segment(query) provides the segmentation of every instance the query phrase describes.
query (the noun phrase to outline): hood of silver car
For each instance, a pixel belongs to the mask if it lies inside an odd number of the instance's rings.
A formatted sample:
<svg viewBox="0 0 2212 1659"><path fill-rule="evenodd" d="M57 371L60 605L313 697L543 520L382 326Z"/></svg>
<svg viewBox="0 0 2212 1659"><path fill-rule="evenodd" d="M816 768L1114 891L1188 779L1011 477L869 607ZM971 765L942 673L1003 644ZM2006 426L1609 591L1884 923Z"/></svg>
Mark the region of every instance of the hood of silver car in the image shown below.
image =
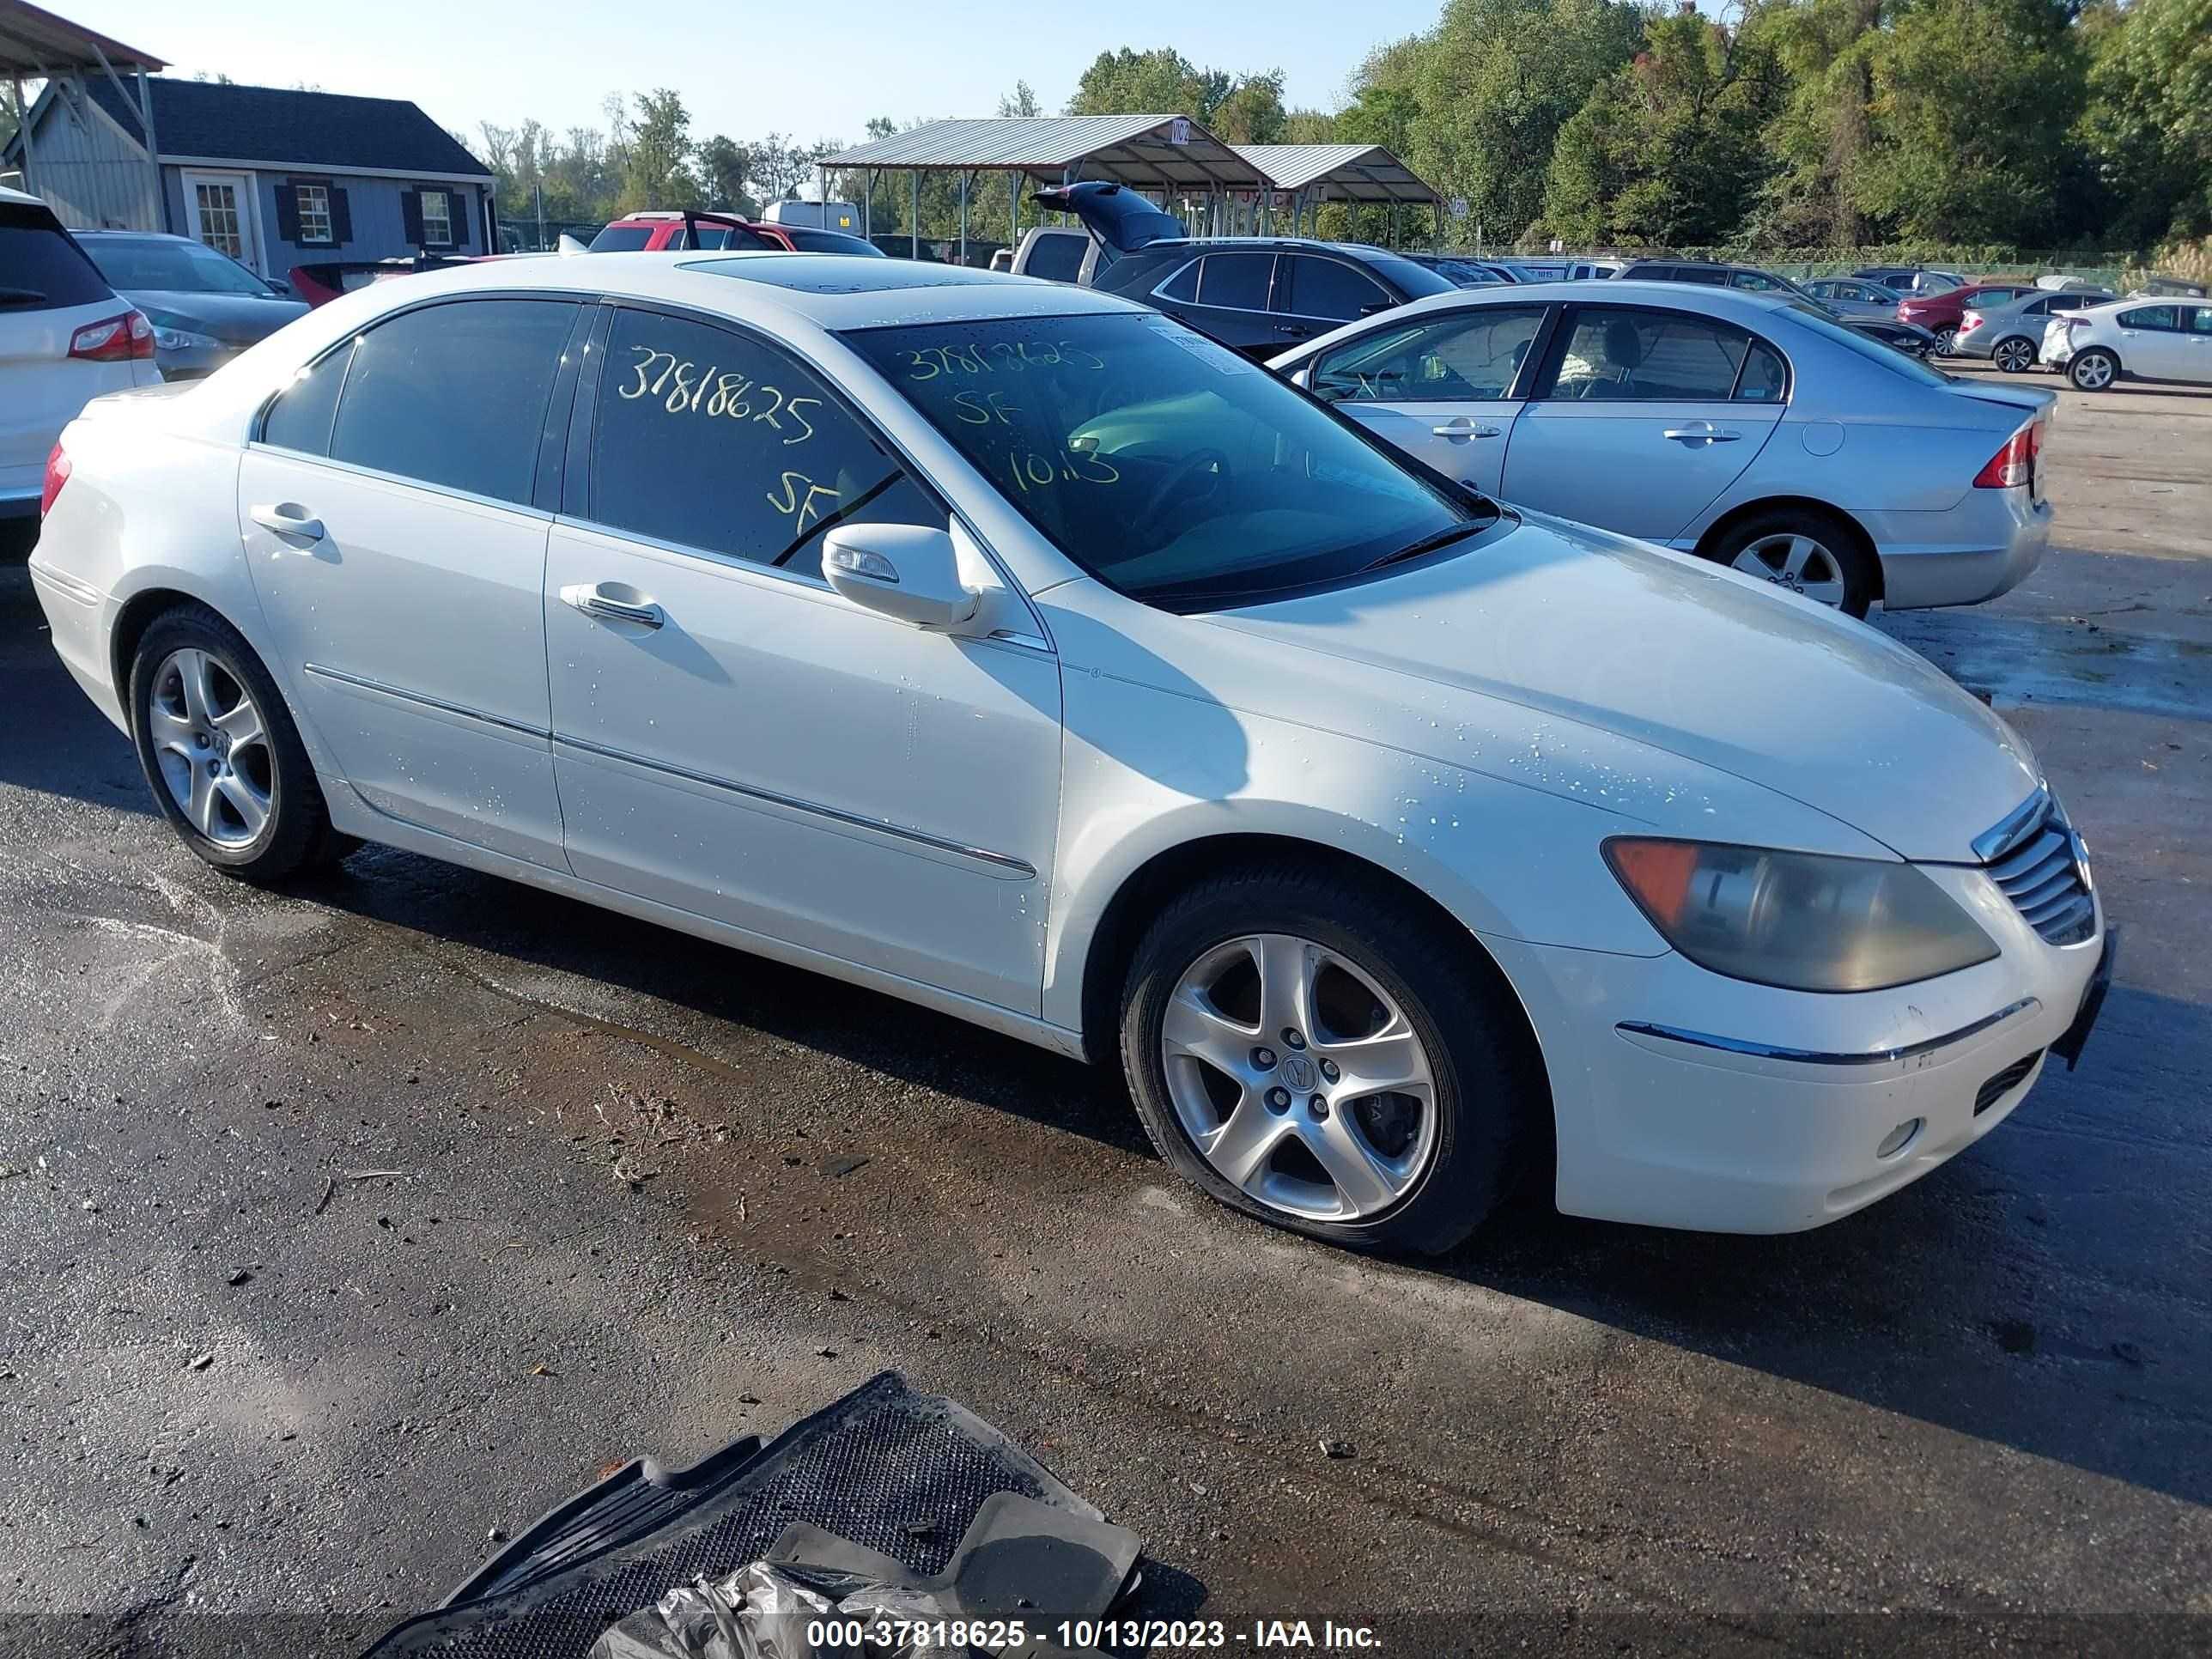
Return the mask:
<svg viewBox="0 0 2212 1659"><path fill-rule="evenodd" d="M1571 746L1575 725L1595 726L1759 784L1832 816L1913 860L1974 862L1971 842L2029 795L2039 778L2032 754L1997 717L1923 658L1864 624L1694 558L1527 512L1521 526L1463 554L1413 566L1389 579L1215 616L1220 625L1516 704L1563 721L1551 740Z"/></svg>

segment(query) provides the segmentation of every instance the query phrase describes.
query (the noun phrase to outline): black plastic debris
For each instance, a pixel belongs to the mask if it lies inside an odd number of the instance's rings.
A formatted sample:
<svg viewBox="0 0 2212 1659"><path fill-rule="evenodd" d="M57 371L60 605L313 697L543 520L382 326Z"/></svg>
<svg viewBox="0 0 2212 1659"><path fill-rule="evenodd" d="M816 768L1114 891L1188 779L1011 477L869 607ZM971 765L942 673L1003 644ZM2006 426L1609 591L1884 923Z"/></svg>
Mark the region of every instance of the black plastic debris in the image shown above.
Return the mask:
<svg viewBox="0 0 2212 1659"><path fill-rule="evenodd" d="M688 1470L667 1472L638 1462L561 1505L526 1529L434 1611L399 1624L369 1650L373 1659L585 1659L602 1635L681 1589L696 1599L676 1608L696 1632L701 1614L717 1633L696 1659L738 1659L699 1587L709 1588L735 1618L721 1591L757 1565L833 1605L867 1594L899 1598L895 1605L967 1607L969 1618L1022 1618L1031 1634L1027 1653L1058 1630L1059 1606L1084 1606L1097 1618L1133 1584L1138 1540L1104 1518L1002 1434L952 1401L914 1392L898 1374L886 1372L764 1443L749 1436ZM858 1574L807 1560L836 1548ZM756 1587L769 1600L775 1587L764 1578Z"/></svg>

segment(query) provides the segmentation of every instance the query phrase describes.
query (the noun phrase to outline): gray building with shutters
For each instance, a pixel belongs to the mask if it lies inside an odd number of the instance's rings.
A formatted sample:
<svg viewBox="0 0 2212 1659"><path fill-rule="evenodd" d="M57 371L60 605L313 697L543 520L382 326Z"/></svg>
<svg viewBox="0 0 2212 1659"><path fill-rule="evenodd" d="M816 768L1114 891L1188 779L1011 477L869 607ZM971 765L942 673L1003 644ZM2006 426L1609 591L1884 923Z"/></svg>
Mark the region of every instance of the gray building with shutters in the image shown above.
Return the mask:
<svg viewBox="0 0 2212 1659"><path fill-rule="evenodd" d="M283 278L296 265L379 260L426 252L460 256L499 251L490 172L417 106L406 100L157 77L147 79L153 133L149 152L144 112L106 76L50 83L28 112L34 189L70 228L155 230L191 235L231 255L266 277ZM11 139L0 168L22 167L23 139Z"/></svg>

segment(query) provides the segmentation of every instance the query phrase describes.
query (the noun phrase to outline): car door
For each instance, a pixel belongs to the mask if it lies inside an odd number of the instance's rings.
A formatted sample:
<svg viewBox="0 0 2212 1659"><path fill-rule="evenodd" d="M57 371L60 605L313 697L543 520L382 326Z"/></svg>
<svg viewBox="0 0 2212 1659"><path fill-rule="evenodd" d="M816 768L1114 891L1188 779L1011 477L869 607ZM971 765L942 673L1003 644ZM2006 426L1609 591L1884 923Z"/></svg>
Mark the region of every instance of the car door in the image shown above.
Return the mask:
<svg viewBox="0 0 2212 1659"><path fill-rule="evenodd" d="M1320 254L1285 254L1278 258L1273 302L1277 333L1285 349L1331 331L1344 324L1395 307L1399 298L1352 262Z"/></svg>
<svg viewBox="0 0 2212 1659"><path fill-rule="evenodd" d="M1553 331L1541 371L1510 436L1503 486L1506 500L1655 541L1671 542L1747 468L1774 432L1787 398L1787 368L1779 352L1735 325L1685 309L1586 304L1569 308Z"/></svg>
<svg viewBox="0 0 2212 1659"><path fill-rule="evenodd" d="M1269 295L1277 257L1271 252L1244 250L1210 252L1180 267L1154 290L1150 301L1190 326L1245 355L1266 357L1285 343L1269 310Z"/></svg>
<svg viewBox="0 0 2212 1659"><path fill-rule="evenodd" d="M2123 368L2130 374L2163 380L2186 379L2191 349L2189 336L2183 332L2185 307L2169 302L2131 308L2118 314L2118 350Z"/></svg>
<svg viewBox="0 0 2212 1659"><path fill-rule="evenodd" d="M2176 378L2200 384L2212 384L2212 303L2185 307L2186 330L2182 348L2183 365Z"/></svg>
<svg viewBox="0 0 2212 1659"><path fill-rule="evenodd" d="M1545 305L1499 303L1422 315L1393 325L1386 319L1370 333L1327 351L1309 371L1309 389L1392 445L1487 495L1501 493L1510 438L1540 355L1535 347L1551 309Z"/></svg>
<svg viewBox="0 0 2212 1659"><path fill-rule="evenodd" d="M1022 621L990 639L951 639L849 605L821 578L822 538L835 525L878 521L948 526L947 508L837 392L781 345L720 320L629 305L611 308L603 369L580 388L568 495L553 532L544 587L555 749L570 865L586 880L803 948L1032 1014L1037 1010L1060 781L1059 666L1024 602L1000 582L962 523L976 586L998 586Z"/></svg>
<svg viewBox="0 0 2212 1659"><path fill-rule="evenodd" d="M560 813L553 781L541 594L550 511L533 503L556 393L582 307L574 300L531 297L441 301L390 315L324 355L265 410L238 471L238 511L248 563L279 660L272 664L351 787L376 811L511 857L561 868Z"/></svg>

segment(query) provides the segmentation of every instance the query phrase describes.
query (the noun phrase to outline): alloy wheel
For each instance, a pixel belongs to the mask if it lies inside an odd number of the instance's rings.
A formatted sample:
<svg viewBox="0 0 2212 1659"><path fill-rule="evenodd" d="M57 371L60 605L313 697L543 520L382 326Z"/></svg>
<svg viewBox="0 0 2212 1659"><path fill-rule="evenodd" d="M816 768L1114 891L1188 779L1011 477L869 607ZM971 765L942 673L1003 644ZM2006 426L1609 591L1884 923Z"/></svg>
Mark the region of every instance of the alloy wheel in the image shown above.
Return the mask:
<svg viewBox="0 0 2212 1659"><path fill-rule="evenodd" d="M1206 951L1183 973L1168 1002L1159 1036L1168 1091L1180 1125L1213 1170L1250 1199L1304 1220L1347 1221L1367 1218L1395 1206L1413 1189L1435 1155L1437 1134L1437 1082L1428 1050L1398 1003L1356 964L1312 939L1265 933L1232 939Z"/></svg>
<svg viewBox="0 0 2212 1659"><path fill-rule="evenodd" d="M156 671L148 709L149 735L165 784L179 811L200 835L227 849L247 847L262 834L272 810L274 761L264 720L245 685L216 656L199 648L182 648L164 658Z"/></svg>
<svg viewBox="0 0 2212 1659"><path fill-rule="evenodd" d="M1951 355L1955 348L1957 331L1954 327L1944 327L1935 331L1935 350L1941 355Z"/></svg>
<svg viewBox="0 0 2212 1659"><path fill-rule="evenodd" d="M2100 351L2085 354L2076 362L2072 373L2073 382L2083 390L2101 390L2109 386L2114 378L2114 366L2112 359Z"/></svg>
<svg viewBox="0 0 2212 1659"><path fill-rule="evenodd" d="M1746 544L1731 561L1733 568L1768 581L1821 604L1838 607L1844 605L1848 590L1842 565L1831 550L1814 538L1795 532L1778 532L1759 538Z"/></svg>
<svg viewBox="0 0 2212 1659"><path fill-rule="evenodd" d="M2013 337L2002 342L1994 349L1993 356L1996 365L2002 371L2011 374L2024 374L2033 366L2036 355L2033 345L2027 340Z"/></svg>

